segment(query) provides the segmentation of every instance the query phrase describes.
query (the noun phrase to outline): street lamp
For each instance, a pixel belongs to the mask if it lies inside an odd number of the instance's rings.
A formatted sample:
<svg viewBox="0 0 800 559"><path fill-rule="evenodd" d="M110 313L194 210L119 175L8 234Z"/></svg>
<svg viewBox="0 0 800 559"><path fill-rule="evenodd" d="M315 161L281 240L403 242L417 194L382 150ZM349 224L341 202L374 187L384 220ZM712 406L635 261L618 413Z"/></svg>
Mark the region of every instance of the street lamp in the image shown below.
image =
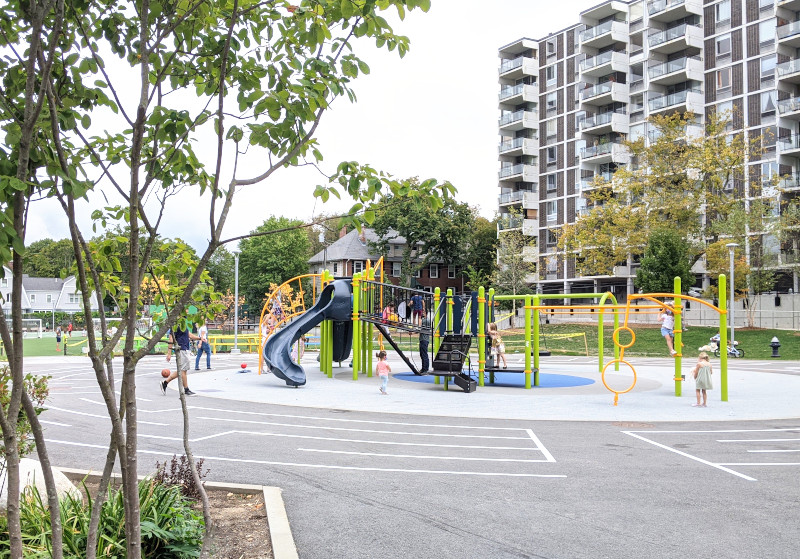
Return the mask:
<svg viewBox="0 0 800 559"><path fill-rule="evenodd" d="M322 270L325 270L327 267L327 244L325 238L325 233L324 229L320 231L318 240L323 246L323 265Z"/></svg>
<svg viewBox="0 0 800 559"><path fill-rule="evenodd" d="M234 305L235 303L234 326L234 346L230 354L240 354L240 351L238 347L238 313L239 305L238 301L239 261L239 257L240 251L237 250L233 251L235 259L235 298Z"/></svg>
<svg viewBox="0 0 800 559"><path fill-rule="evenodd" d="M734 348L734 335L735 331L734 312L734 251L739 245L736 243L729 243L725 245L729 250L730 276L730 303L729 307L730 327L731 332L730 339L731 348ZM721 348L721 351L727 351L727 348Z"/></svg>

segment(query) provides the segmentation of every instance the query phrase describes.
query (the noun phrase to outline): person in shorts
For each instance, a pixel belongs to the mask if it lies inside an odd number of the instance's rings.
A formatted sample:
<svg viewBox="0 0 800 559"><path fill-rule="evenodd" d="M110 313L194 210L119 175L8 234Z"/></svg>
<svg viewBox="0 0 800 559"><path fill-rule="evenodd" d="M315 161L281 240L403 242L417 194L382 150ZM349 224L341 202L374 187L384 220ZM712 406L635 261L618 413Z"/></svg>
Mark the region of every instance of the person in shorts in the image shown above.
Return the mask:
<svg viewBox="0 0 800 559"><path fill-rule="evenodd" d="M177 325L174 329L168 332L169 341L167 349L166 359L169 363L173 350L176 354L177 366L177 371L172 371L166 379L160 383L161 392L165 395L168 384L178 376L178 371L182 376L185 396L191 396L196 394L188 388L187 373L191 365L192 357L190 349L192 340L200 340L199 336L192 333L187 329L180 329Z"/></svg>
<svg viewBox="0 0 800 559"><path fill-rule="evenodd" d="M673 313L670 309L666 308L658 315L658 319L661 324L661 335L665 338L666 344L671 356L675 356L677 352L674 348L674 329L675 319Z"/></svg>
<svg viewBox="0 0 800 559"><path fill-rule="evenodd" d="M423 297L418 293L411 297L412 318L413 324L417 325L421 325L422 319L425 314L425 305Z"/></svg>

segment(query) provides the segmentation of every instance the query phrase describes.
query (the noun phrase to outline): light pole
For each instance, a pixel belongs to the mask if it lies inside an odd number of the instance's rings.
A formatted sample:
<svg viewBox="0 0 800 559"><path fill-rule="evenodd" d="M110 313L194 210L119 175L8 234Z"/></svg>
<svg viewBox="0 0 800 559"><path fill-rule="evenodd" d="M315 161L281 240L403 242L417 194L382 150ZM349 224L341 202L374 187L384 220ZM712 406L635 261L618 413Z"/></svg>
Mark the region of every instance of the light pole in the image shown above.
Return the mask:
<svg viewBox="0 0 800 559"><path fill-rule="evenodd" d="M734 251L739 245L736 243L729 243L725 245L729 249L730 277L730 303L729 307L730 327L731 334L730 337L730 343L732 348L735 348L734 343L735 324L734 319ZM721 348L721 351L727 351L727 348Z"/></svg>
<svg viewBox="0 0 800 559"><path fill-rule="evenodd" d="M234 305L235 303L234 326L234 346L230 354L239 354L240 352L238 345L238 312L239 308L238 297L239 263L239 257L240 251L234 251L235 263L235 298Z"/></svg>
<svg viewBox="0 0 800 559"><path fill-rule="evenodd" d="M322 270L325 270L327 267L327 244L325 240L325 233L324 228L319 234L319 241L323 246L323 265Z"/></svg>

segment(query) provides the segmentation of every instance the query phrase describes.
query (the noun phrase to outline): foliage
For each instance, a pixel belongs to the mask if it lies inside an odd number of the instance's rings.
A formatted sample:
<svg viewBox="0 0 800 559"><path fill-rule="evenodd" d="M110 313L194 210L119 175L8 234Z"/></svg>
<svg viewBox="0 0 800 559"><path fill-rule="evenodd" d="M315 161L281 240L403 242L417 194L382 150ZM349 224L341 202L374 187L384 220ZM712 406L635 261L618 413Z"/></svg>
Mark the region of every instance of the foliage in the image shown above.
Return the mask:
<svg viewBox="0 0 800 559"><path fill-rule="evenodd" d="M473 213L467 204L458 202L451 198L445 198L440 206L430 205L425 199L386 195L374 206L375 218L372 226L379 240L373 248L383 254L387 254L390 241L399 237L405 238L401 263L401 284L407 285L417 272L433 262L441 262L451 265L461 265L464 259L463 255L469 239L473 220ZM414 188L420 183L416 177L404 181L408 189Z"/></svg>
<svg viewBox="0 0 800 559"><path fill-rule="evenodd" d="M31 374L26 374L24 378L24 389L35 406L38 416L42 412L49 393L48 382L51 377L47 376L38 376ZM17 426L17 442L20 456L24 457L35 449L35 444L32 437L32 427L25 413L20 411ZM8 414L8 406L10 398L11 378L10 367L3 363L0 367L0 404L4 413ZM0 452L5 451L5 443L0 439Z"/></svg>
<svg viewBox="0 0 800 559"><path fill-rule="evenodd" d="M758 158L767 144L764 137L728 133L729 115L710 115L706 120L703 134L691 113L651 116L650 123L652 131L647 142L644 137L624 142L630 154L631 164L618 168L609 181L598 175L588 194L588 213L579 217L575 223L564 227L559 242L560 249L578 254L576 271L583 275L611 274L616 263L625 261L632 255L643 254L652 232L664 228L665 223L691 244L697 245L692 252L697 260L705 251L705 239L715 242L720 234L705 224L725 220L735 208L736 191L743 185L746 158Z"/></svg>
<svg viewBox="0 0 800 559"><path fill-rule="evenodd" d="M192 503L182 496L179 486L169 486L145 478L139 484L142 525L142 557L156 559L178 559L199 557L203 531L203 520L192 508ZM25 557L50 557L51 542L50 519L47 506L35 486L31 486L26 489L20 504ZM64 528L64 558L75 559L85 557L87 529L92 506L68 493L61 501L61 521ZM100 526L101 538L99 553L104 557L121 559L125 557L124 511L121 492L113 491L102 507ZM0 517L0 557L10 557L8 546L8 533L5 517Z"/></svg>
<svg viewBox="0 0 800 559"><path fill-rule="evenodd" d="M32 277L54 278L65 277L71 268L75 258L74 249L70 240L64 239L55 241L48 238L30 243L23 258L23 272Z"/></svg>
<svg viewBox="0 0 800 559"><path fill-rule="evenodd" d="M307 273L308 269L309 239L300 221L272 216L251 233L252 237L244 240L240 243L239 274L240 292L251 306L261 309L273 283L278 285L296 276Z"/></svg>
<svg viewBox="0 0 800 559"><path fill-rule="evenodd" d="M214 321L221 324L226 324L232 321L235 318L236 302L235 294L228 290L226 294L222 295L219 301L220 305L218 312L214 317ZM245 298L240 295L238 303L240 308L245 304Z"/></svg>
<svg viewBox="0 0 800 559"><path fill-rule="evenodd" d="M660 229L652 232L642 258L640 267L637 271L635 282L636 287L647 293L669 293L673 291L675 277L680 277L684 291L693 286L694 282L694 277L691 271L691 265L692 257L689 244L682 235L671 229Z"/></svg>
<svg viewBox="0 0 800 559"><path fill-rule="evenodd" d="M187 457L183 455L179 458L174 454L169 463L156 463L156 472L153 478L154 483L169 486L178 486L183 496L193 500L200 500L200 490L196 486L195 479L192 473ZM206 468L205 473L202 468L205 459L198 459L195 464L196 471L201 482L210 470Z"/></svg>
<svg viewBox="0 0 800 559"><path fill-rule="evenodd" d="M466 284L471 285L470 289L475 289L479 286L489 287L489 283L496 270L497 249L498 245L497 226L496 220L491 220L478 216L474 216L469 240L465 258L465 267L463 271L468 280Z"/></svg>
<svg viewBox="0 0 800 559"><path fill-rule="evenodd" d="M235 259L234 254L224 247L219 247L210 258L207 266L210 282L216 292L223 293L235 290Z"/></svg>

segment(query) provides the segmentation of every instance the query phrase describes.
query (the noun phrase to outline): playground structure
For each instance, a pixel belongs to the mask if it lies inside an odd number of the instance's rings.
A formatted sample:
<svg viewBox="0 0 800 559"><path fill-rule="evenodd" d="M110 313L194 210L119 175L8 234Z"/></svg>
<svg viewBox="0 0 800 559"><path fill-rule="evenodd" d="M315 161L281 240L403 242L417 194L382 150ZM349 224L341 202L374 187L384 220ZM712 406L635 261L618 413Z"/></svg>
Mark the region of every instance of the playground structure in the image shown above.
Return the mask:
<svg viewBox="0 0 800 559"><path fill-rule="evenodd" d="M261 315L259 373L264 370L264 365L290 386L300 386L306 383L305 371L290 358L291 348L309 330L320 324L320 370L329 377L333 377L333 362L346 360L352 348L352 372L354 381L361 375L372 376L374 350L387 342L415 375L433 374L438 385L443 378L445 391L451 379L467 393L488 382L494 384L494 373L501 371L488 355L487 324L493 321L495 303L502 301L518 300L524 302L524 368L501 370L525 374L525 389L539 386L540 356L550 354L540 348L541 334L540 313L596 314L597 318L598 340L598 369L604 386L614 394L614 405L618 404L619 396L631 391L636 385L637 374L633 365L625 359L625 351L635 344L635 335L630 323L631 311L642 314L673 310L675 318L675 396L681 396L682 333L681 322L684 301L692 301L709 307L719 314L721 346L727 346L725 276L719 278L719 307L681 292L680 279L675 278L674 293L632 294L620 305L612 293L536 294L520 296L496 295L491 288L487 296L483 287L468 297L455 296L450 290L443 296L438 288L432 293L383 283L383 263L382 258L373 268L368 261L366 269L350 278L336 279L327 272L300 276L275 289L268 298ZM415 294L423 298L429 325L423 326L396 312L388 317L383 311L390 302L407 302ZM413 358L415 351L398 341L403 336L428 335L432 340L432 371L422 371ZM613 371L620 371L620 364L627 366L632 374L631 385L623 389L612 388L606 378L606 373L613 364ZM606 316L610 314L613 321L613 359L606 361L603 343ZM728 401L727 356L722 352L720 363L722 401ZM551 299L577 300L592 299L598 303L564 305L544 304ZM473 337L477 339L477 372L469 352ZM307 309L305 298L310 293L316 304ZM287 286L293 282L300 287L295 292ZM619 338L626 335L631 339L626 342ZM658 299L673 299L670 304ZM321 295L316 296L317 284Z"/></svg>

